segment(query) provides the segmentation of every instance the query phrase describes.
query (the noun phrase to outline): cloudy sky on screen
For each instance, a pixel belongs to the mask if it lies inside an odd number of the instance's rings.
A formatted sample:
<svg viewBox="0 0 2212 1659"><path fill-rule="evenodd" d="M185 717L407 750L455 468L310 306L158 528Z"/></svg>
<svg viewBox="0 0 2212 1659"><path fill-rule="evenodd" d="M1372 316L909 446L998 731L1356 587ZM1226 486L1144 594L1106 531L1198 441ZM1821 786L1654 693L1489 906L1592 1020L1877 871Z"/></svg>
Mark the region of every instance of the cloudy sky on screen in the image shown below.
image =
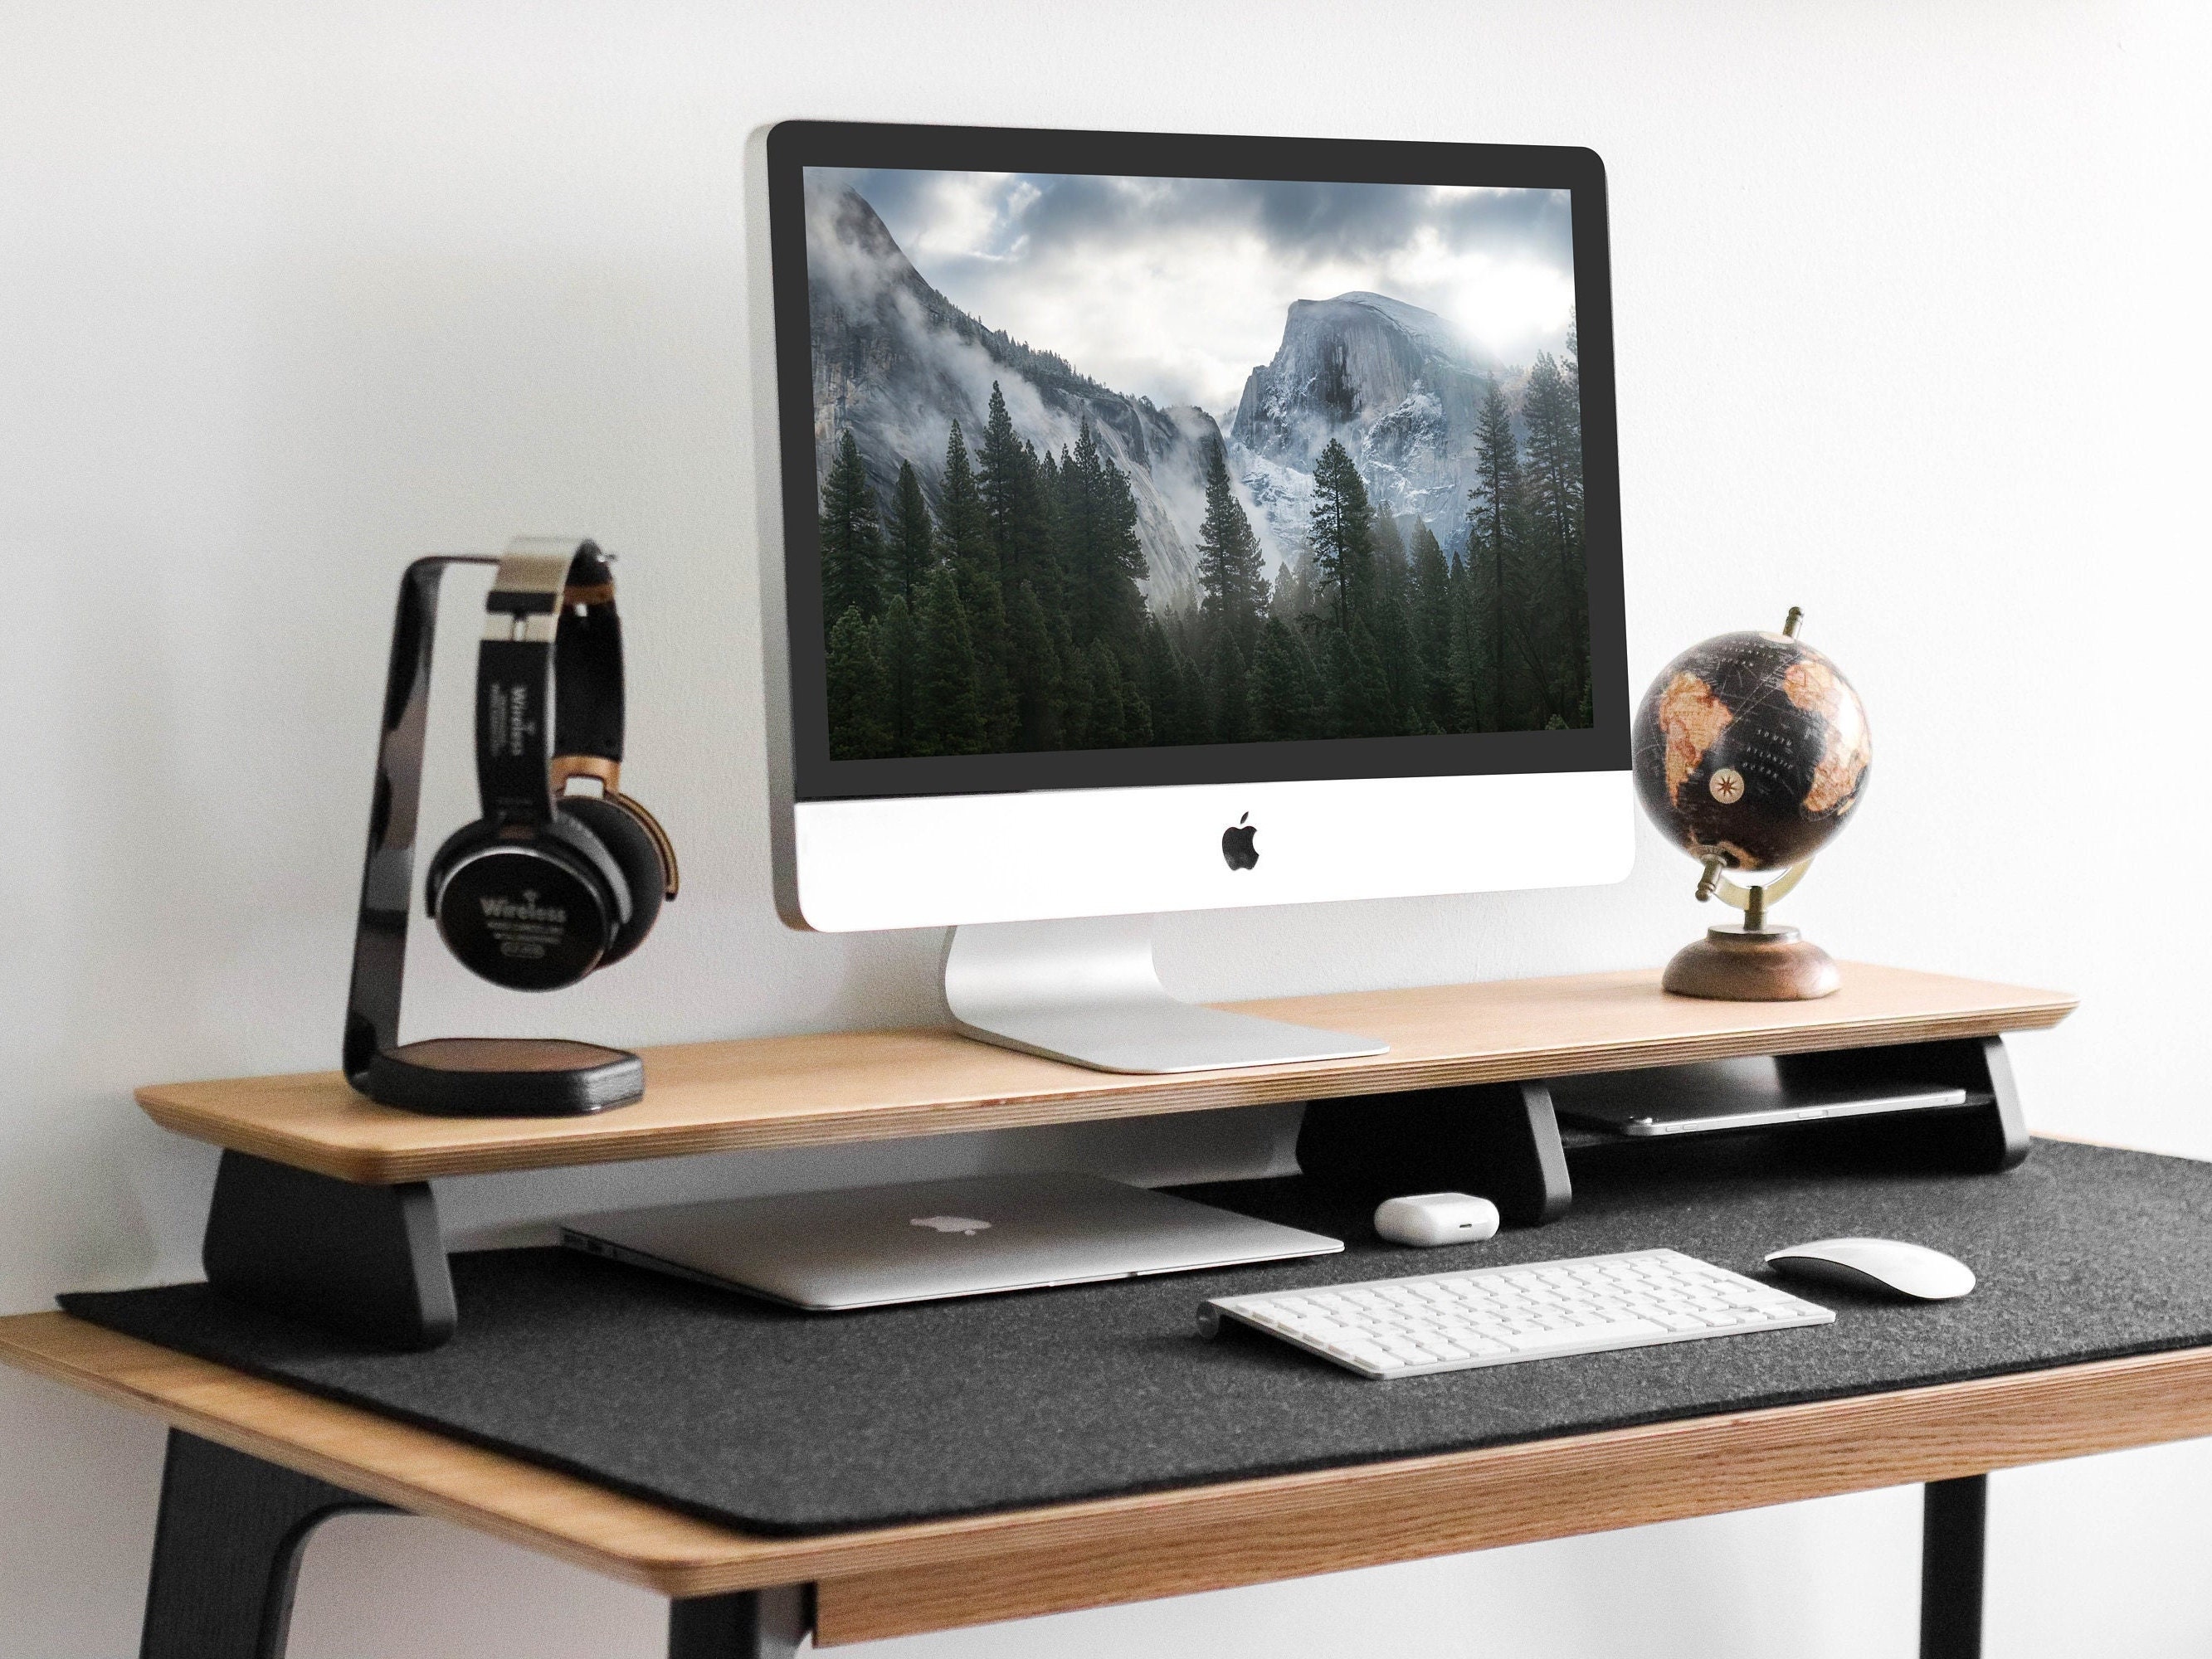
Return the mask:
<svg viewBox="0 0 2212 1659"><path fill-rule="evenodd" d="M1491 357L1515 365L1564 343L1574 300L1567 192L1410 185L917 171L809 169L810 183L848 183L869 201L921 273L963 310L1120 391L1222 412L1235 405L1249 370L1275 355L1289 303L1358 290L1380 293L1438 313Z"/></svg>

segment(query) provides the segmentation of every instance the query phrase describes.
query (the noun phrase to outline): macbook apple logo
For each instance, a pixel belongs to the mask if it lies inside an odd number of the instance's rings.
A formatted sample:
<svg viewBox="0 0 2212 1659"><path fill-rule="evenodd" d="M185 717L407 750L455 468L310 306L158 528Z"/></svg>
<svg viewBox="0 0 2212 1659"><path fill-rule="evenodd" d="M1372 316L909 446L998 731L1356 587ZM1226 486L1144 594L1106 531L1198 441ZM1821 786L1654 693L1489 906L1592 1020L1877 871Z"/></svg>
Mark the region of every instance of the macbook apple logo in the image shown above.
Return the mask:
<svg viewBox="0 0 2212 1659"><path fill-rule="evenodd" d="M913 1218L909 1224L915 1227L930 1230L943 1233L957 1233L969 1237L990 1229L992 1224L985 1220L951 1215L935 1215Z"/></svg>
<svg viewBox="0 0 2212 1659"><path fill-rule="evenodd" d="M1224 831L1222 839L1222 854L1229 868L1233 871L1254 869L1260 859L1255 845L1257 827L1248 824L1248 813L1240 817L1238 823Z"/></svg>

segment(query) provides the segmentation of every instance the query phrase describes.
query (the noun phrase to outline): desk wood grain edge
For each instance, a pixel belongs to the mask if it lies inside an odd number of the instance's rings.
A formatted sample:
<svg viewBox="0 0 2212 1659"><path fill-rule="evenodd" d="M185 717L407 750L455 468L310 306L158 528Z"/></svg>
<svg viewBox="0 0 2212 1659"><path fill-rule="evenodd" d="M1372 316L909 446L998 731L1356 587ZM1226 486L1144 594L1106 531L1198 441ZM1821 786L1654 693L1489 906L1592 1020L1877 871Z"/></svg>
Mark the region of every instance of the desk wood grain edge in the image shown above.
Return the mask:
<svg viewBox="0 0 2212 1659"><path fill-rule="evenodd" d="M1987 1471L2212 1433L2212 1348L2199 1348L1500 1447L836 1534L775 1539L720 1527L544 1468L109 1332L58 1312L0 1317L0 1358L239 1449L415 1512L448 1520L667 1595L693 1595L782 1583L817 1584L818 1641L827 1645L1259 1583Z"/></svg>
<svg viewBox="0 0 2212 1659"><path fill-rule="evenodd" d="M1660 1424L1610 1432L1072 1506L1053 1527L1007 1526L991 1548L914 1564L826 1579L817 1586L817 1642L828 1646L1273 1581L1932 1480L2212 1434L2212 1348L2197 1348L1913 1389Z"/></svg>
<svg viewBox="0 0 2212 1659"><path fill-rule="evenodd" d="M158 1419L170 1426L414 1513L444 1519L662 1594L690 1594L691 1574L703 1565L725 1574L736 1565L745 1587L792 1581L772 1572L756 1580L741 1571L750 1547L762 1541L569 1475L105 1329L58 1311L0 1317L0 1361Z"/></svg>

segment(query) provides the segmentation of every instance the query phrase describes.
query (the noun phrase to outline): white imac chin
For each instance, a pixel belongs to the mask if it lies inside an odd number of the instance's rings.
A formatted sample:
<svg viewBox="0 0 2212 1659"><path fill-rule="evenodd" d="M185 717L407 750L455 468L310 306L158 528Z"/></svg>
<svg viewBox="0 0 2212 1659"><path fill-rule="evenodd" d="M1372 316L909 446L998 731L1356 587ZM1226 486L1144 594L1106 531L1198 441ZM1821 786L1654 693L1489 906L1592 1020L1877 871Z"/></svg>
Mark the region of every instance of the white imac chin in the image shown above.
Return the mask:
<svg viewBox="0 0 2212 1659"><path fill-rule="evenodd" d="M757 146L775 337L775 474L764 495L763 639L776 902L792 927L835 932L950 927L944 988L960 1030L979 1039L1109 1071L1169 1073L1369 1056L1387 1044L1177 1002L1153 971L1155 913L1611 883L1630 870L1634 823L1602 162L1588 150L793 123Z"/></svg>
<svg viewBox="0 0 2212 1659"><path fill-rule="evenodd" d="M1632 854L1632 777L1626 771L1266 782L799 802L793 807L796 896L803 925L824 933L1017 922L1612 883L1627 876Z"/></svg>
<svg viewBox="0 0 2212 1659"><path fill-rule="evenodd" d="M789 849L797 921L823 932L953 926L944 965L946 1000L961 1030L981 1039L1108 1071L1158 1073L1378 1054L1388 1045L1356 1035L1316 1030L1179 1002L1159 984L1152 954L1152 915L1159 912L1608 883L1626 877L1633 854L1631 775L1611 771L1189 786L793 802Z"/></svg>

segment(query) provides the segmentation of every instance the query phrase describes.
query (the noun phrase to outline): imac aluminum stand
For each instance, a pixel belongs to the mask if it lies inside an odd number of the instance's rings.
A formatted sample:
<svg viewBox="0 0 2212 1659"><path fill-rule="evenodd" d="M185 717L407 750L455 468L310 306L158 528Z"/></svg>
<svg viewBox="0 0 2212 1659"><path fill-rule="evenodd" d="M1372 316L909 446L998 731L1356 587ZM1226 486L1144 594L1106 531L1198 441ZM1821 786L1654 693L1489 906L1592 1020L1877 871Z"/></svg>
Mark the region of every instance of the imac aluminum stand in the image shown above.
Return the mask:
<svg viewBox="0 0 2212 1659"><path fill-rule="evenodd" d="M1152 952L1152 917L1139 915L959 927L950 938L944 964L945 990L955 1022L963 1032L979 1040L1103 1071L1132 1073L1164 1073L1320 1061L1384 1054L1389 1045L1365 1037L1298 1026L1182 1002L1170 995L1158 979Z"/></svg>

